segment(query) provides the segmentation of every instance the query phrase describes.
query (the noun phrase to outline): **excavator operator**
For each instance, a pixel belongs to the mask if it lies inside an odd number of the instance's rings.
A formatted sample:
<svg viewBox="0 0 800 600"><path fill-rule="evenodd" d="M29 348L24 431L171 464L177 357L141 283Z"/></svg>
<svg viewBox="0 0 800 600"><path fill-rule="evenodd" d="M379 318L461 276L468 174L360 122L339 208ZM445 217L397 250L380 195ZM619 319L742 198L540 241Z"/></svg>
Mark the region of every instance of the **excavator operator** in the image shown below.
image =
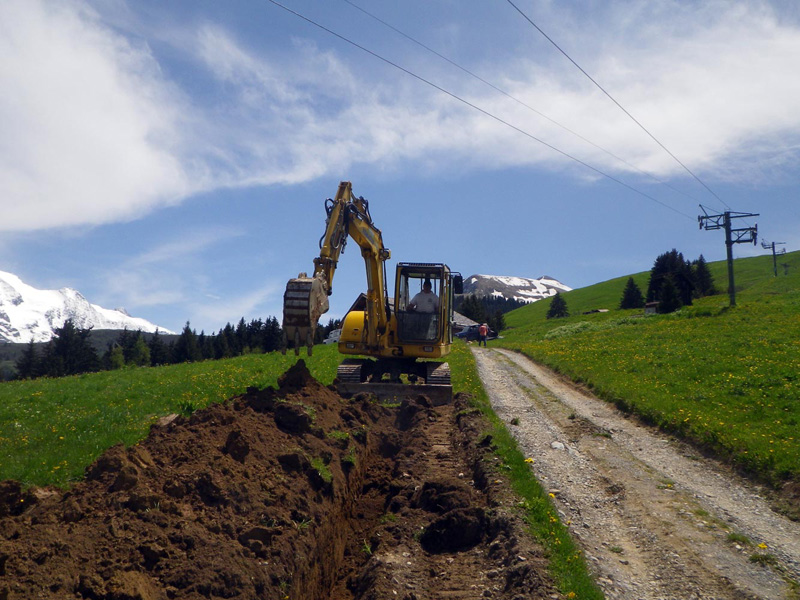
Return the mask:
<svg viewBox="0 0 800 600"><path fill-rule="evenodd" d="M430 280L426 279L423 284L423 289L413 297L408 306L408 310L431 314L438 312L439 302L439 298L432 290L432 285Z"/></svg>

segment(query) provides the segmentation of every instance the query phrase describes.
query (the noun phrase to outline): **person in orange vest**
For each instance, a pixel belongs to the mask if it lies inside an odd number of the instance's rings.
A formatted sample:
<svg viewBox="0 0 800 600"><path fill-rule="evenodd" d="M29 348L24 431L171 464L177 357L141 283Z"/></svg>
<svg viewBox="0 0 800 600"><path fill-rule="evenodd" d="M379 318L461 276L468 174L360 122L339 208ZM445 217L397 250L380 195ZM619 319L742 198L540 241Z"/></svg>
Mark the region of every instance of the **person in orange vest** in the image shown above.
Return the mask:
<svg viewBox="0 0 800 600"><path fill-rule="evenodd" d="M480 347L481 341L483 344L486 348L486 342L489 328L487 324L483 322L478 329L479 337L478 341Z"/></svg>

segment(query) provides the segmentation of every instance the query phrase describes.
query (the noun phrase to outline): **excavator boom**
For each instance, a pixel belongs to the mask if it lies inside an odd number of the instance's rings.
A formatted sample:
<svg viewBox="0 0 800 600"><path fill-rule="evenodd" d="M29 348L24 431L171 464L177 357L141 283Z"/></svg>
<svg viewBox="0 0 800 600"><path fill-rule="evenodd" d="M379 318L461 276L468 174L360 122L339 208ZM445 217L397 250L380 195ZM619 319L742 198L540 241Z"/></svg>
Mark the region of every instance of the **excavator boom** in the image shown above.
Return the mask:
<svg viewBox="0 0 800 600"><path fill-rule="evenodd" d="M314 271L312 276L302 273L288 282L284 298L284 354L289 341L293 341L295 353L299 354L301 345L307 345L308 355L312 353L316 328L320 318L329 308L328 297L332 292L332 285L340 254L344 251L348 238L352 237L360 247L366 264L368 287L367 297L370 313L374 315L367 336L371 345L377 347L379 334L386 331L388 318L384 306L387 298L384 262L390 258L390 251L384 247L380 230L375 227L370 216L368 201L361 197L353 197L351 182L341 182L335 198L326 200L326 230L320 241L320 254L314 261Z"/></svg>

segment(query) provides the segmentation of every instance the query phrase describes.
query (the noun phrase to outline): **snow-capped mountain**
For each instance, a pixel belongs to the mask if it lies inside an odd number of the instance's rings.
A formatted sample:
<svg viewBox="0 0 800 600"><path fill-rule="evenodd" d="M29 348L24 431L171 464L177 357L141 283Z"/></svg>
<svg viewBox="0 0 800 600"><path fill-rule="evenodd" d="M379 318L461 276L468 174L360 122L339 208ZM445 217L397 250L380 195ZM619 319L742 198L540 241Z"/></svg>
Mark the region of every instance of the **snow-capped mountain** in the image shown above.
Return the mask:
<svg viewBox="0 0 800 600"><path fill-rule="evenodd" d="M0 343L7 342L21 343L49 341L53 336L54 329L62 327L67 319L71 319L76 327L84 329L128 329L134 331L172 333L168 330L157 326L144 319L131 317L122 309L111 310L92 304L77 291L70 288L63 288L59 290L40 290L26 284L18 277L10 273L0 271Z"/></svg>
<svg viewBox="0 0 800 600"><path fill-rule="evenodd" d="M473 294L479 297L492 296L515 300L520 302L531 303L554 295L558 292L566 292L572 289L555 279L546 275L536 279L517 277L486 275L477 274L469 277L464 281L464 294Z"/></svg>

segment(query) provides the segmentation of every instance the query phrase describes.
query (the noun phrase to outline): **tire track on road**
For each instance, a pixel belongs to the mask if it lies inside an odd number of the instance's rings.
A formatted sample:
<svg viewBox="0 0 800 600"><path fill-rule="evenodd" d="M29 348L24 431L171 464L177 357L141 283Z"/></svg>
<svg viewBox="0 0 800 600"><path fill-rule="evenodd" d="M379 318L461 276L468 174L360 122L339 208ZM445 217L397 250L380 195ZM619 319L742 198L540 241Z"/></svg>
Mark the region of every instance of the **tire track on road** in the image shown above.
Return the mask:
<svg viewBox="0 0 800 600"><path fill-rule="evenodd" d="M773 599L790 598L786 575L800 579L800 525L773 513L757 489L733 476L711 461L691 456L683 444L625 417L612 406L584 392L522 356L504 349L473 349L481 378L494 410L516 438L521 450L535 461L531 464L536 476L553 495L556 507L583 549L607 598L638 599L744 598ZM729 532L743 533L756 544L763 542L779 563L775 569L749 560L755 549L728 541Z"/></svg>

